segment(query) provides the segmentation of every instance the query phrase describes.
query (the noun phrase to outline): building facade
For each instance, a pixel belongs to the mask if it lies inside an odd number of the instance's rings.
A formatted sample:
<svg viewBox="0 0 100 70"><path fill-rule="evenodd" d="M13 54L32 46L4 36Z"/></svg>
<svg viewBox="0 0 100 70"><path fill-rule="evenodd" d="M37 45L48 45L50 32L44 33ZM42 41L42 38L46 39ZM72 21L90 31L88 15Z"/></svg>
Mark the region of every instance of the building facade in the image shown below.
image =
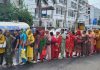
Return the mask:
<svg viewBox="0 0 100 70"><path fill-rule="evenodd" d="M100 9L95 7L91 5L89 5L88 12L90 16L90 24L97 25L98 24L98 20L100 20Z"/></svg>
<svg viewBox="0 0 100 70"><path fill-rule="evenodd" d="M67 15L68 13L67 18L67 25L66 23L67 27L70 27L71 28L75 26L75 22L77 18L78 20L78 23L90 24L88 22L88 18L87 20L88 16L89 16L87 10L88 12L88 6L87 8L88 2L88 0L68 0L67 11L68 9ZM77 13L78 13L78 14L77 15ZM77 16L78 16L79 17L77 17Z"/></svg>
<svg viewBox="0 0 100 70"><path fill-rule="evenodd" d="M58 28L59 27L68 27L72 28L74 25L75 21L77 17L77 11L79 12L78 17L78 22L86 24L90 24L89 23L87 18L89 18L88 11L88 6L87 8L88 0L56 0L56 4L53 4L52 0L48 0L49 7L50 6L54 7L54 10L43 10L41 14L42 16L42 26L54 27ZM38 18L39 20L37 11L36 7L37 9L36 2L38 0L23 0L23 4L25 8L27 8L29 12L33 15L34 19L33 18L34 24L34 26L39 26L38 20ZM12 3L19 7L20 1L21 0L10 0ZM47 5L42 4L42 7L46 7Z"/></svg>
<svg viewBox="0 0 100 70"><path fill-rule="evenodd" d="M50 0L48 0L49 7L50 6L54 7L54 10L43 10L41 14L42 16L42 26L55 27L64 27L64 18L66 7L66 1L68 0L57 0L56 3L57 4L52 4L54 3ZM23 1L26 8L28 8L29 12L35 17L34 23L37 23L33 25L38 26L39 26L38 21L38 14L36 8L37 8L36 4L36 0L25 0ZM42 4L42 7L46 7L46 5Z"/></svg>

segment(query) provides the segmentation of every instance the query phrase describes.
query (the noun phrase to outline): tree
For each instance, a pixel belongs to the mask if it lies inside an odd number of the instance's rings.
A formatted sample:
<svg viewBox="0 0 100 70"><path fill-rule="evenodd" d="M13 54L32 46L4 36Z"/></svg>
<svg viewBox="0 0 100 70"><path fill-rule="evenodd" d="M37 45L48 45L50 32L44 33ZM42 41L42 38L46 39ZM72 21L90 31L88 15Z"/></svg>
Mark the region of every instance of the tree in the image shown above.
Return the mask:
<svg viewBox="0 0 100 70"><path fill-rule="evenodd" d="M27 9L21 8L23 7L18 8L9 3L8 5L8 2L6 3L6 0L5 1L6 4L1 4L0 5L0 11L1 9L0 14L0 21L16 21L25 22L29 24L30 25L34 24L33 23L33 18L31 14L32 13L29 13Z"/></svg>
<svg viewBox="0 0 100 70"><path fill-rule="evenodd" d="M31 26L33 23L33 16L29 13L27 9L22 10L21 8L18 13L19 13L18 16L18 20L21 22L25 22L29 24Z"/></svg>
<svg viewBox="0 0 100 70"><path fill-rule="evenodd" d="M41 16L42 8L41 2L42 2L46 5L48 5L48 0L37 0L36 3L37 3L38 13L39 22L39 26L42 26ZM53 4L57 3L56 2L56 0L52 0Z"/></svg>

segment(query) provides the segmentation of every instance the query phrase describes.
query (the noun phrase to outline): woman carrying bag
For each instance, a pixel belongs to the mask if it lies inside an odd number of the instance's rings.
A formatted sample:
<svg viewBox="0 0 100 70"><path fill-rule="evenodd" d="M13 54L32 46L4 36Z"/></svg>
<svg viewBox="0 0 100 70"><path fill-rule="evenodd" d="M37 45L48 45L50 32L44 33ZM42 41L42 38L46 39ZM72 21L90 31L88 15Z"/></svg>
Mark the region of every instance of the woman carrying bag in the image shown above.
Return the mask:
<svg viewBox="0 0 100 70"><path fill-rule="evenodd" d="M5 46L6 48L5 41L6 41L5 37L2 33L2 30L0 28L0 67L2 67L4 54L5 52Z"/></svg>

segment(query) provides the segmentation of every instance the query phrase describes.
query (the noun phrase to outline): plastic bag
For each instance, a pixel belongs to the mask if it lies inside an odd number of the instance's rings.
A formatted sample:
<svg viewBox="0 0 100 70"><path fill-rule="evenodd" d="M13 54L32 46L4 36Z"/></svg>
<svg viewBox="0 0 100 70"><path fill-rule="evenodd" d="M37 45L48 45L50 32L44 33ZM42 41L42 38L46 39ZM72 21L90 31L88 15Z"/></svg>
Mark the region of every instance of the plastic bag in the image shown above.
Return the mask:
<svg viewBox="0 0 100 70"><path fill-rule="evenodd" d="M22 59L26 59L27 61L26 53L26 49L21 49L21 54L20 55Z"/></svg>

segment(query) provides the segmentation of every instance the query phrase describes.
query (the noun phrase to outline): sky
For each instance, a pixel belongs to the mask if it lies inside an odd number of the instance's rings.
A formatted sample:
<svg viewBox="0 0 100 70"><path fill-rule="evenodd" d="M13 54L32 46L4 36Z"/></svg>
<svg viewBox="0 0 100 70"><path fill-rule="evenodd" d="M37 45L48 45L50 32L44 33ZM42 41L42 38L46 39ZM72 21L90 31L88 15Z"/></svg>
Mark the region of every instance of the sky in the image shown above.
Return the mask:
<svg viewBox="0 0 100 70"><path fill-rule="evenodd" d="M100 9L100 0L88 0L90 5L92 5Z"/></svg>

